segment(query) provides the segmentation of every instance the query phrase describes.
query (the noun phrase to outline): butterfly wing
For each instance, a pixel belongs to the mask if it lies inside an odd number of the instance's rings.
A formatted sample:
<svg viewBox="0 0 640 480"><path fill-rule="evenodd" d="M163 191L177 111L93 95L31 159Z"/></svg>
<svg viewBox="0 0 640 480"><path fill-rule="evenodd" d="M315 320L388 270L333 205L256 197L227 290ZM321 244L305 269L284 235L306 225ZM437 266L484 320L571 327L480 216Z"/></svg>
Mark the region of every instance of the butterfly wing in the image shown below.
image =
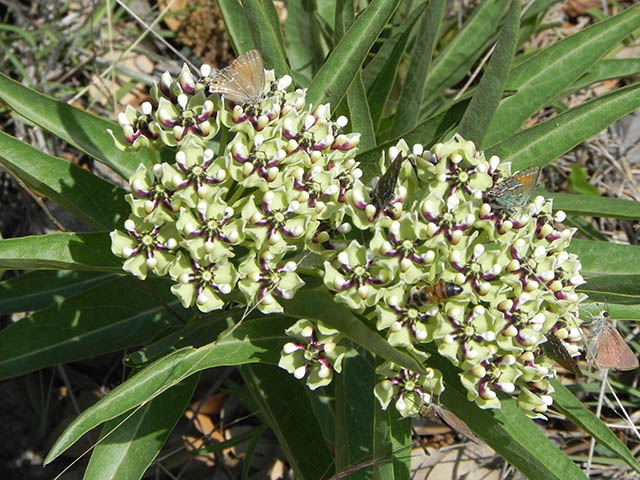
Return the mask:
<svg viewBox="0 0 640 480"><path fill-rule="evenodd" d="M379 210L384 209L393 198L394 193L401 167L404 161L403 155L398 155L380 178L374 189L373 198L374 203Z"/></svg>
<svg viewBox="0 0 640 480"><path fill-rule="evenodd" d="M488 190L487 195L494 204L508 208L524 206L528 201L532 191L538 184L540 169L537 165L520 171L493 186Z"/></svg>
<svg viewBox="0 0 640 480"><path fill-rule="evenodd" d="M212 79L210 85L211 92L220 93L230 100L237 103L244 103L256 101L262 94L265 84L264 68L261 53L257 50L252 50L234 60L229 66L228 66L219 71Z"/></svg>
<svg viewBox="0 0 640 480"><path fill-rule="evenodd" d="M597 366L601 368L611 368L619 370L632 370L638 368L639 364L637 356L625 341L617 330L614 325L610 324L598 337L596 343L595 361Z"/></svg>
<svg viewBox="0 0 640 480"><path fill-rule="evenodd" d="M543 344L543 349L548 356L568 370L572 372L577 376L581 376L582 373L575 359L570 354L560 339L552 333L545 334L548 341Z"/></svg>

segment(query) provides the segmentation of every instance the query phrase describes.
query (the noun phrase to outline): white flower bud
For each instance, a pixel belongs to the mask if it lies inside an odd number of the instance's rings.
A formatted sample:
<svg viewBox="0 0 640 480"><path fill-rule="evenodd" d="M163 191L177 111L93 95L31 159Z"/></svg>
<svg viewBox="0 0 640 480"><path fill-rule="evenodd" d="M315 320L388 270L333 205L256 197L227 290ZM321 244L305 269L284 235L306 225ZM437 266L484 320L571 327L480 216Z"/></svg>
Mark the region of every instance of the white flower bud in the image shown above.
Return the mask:
<svg viewBox="0 0 640 480"><path fill-rule="evenodd" d="M306 375L307 369L306 365L304 365L295 369L293 374L295 378L299 379L298 380L302 379Z"/></svg>
<svg viewBox="0 0 640 480"><path fill-rule="evenodd" d="M186 94L179 94L177 98L177 102L183 111L184 110L187 108L188 102L188 98Z"/></svg>
<svg viewBox="0 0 640 480"><path fill-rule="evenodd" d="M296 344L292 342L287 342L283 347L283 352L286 354L291 354L298 350L299 348Z"/></svg>
<svg viewBox="0 0 640 480"><path fill-rule="evenodd" d="M291 85L292 81L292 77L288 75L283 75L278 81L277 85L277 89L280 91L284 91Z"/></svg>
<svg viewBox="0 0 640 480"><path fill-rule="evenodd" d="M133 232L131 231L135 231L136 227L135 226L135 222L131 219L129 219L124 222L124 228L128 231Z"/></svg>
<svg viewBox="0 0 640 480"><path fill-rule="evenodd" d="M204 63L206 64L202 64L199 70L202 77L209 77L212 71L212 67L208 64Z"/></svg>

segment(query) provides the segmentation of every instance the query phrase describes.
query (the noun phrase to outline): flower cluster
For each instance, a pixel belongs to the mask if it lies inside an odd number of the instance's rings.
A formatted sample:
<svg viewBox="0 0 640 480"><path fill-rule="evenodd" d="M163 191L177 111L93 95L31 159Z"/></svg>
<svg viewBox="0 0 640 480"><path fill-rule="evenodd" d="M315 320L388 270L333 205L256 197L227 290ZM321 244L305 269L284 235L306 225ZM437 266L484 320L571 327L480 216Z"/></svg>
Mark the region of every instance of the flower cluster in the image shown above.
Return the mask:
<svg viewBox="0 0 640 480"><path fill-rule="evenodd" d="M402 141L388 151L389 164L381 158L381 169L384 173L372 187L356 181L349 210L355 227L371 232L371 240L364 244L353 240L343 251L325 263L324 281L337 300L364 314L375 306L378 330L384 332L389 343L427 356L431 348L461 369L461 379L470 399L483 408L499 408L498 392L516 395L520 406L532 417L541 417L552 401L550 379L555 373L553 362L541 350L549 335L555 335L570 355L578 355L580 339L578 305L582 299L574 289L583 282L577 258L565 251L575 230L563 228L564 212L551 212L551 202L539 196L529 203L530 185L520 184L517 177L511 177L510 166L493 157L487 160L472 144L456 135L450 142L436 145L431 152L418 144L411 149ZM384 408L394 395L396 408L404 415L417 415L422 403L442 390L441 375L429 368L426 360L427 375L411 372L387 363L378 372L383 377L375 392ZM514 198L491 198L491 191ZM501 207L509 202L520 206L512 208ZM510 188L499 188L505 181Z"/></svg>
<svg viewBox="0 0 640 480"><path fill-rule="evenodd" d="M360 135L343 132L348 122L344 116L332 122L329 105L306 106L304 90L289 91L291 78L286 76L276 80L272 72L267 72L263 94L242 104L226 103L208 88L213 78L210 67L204 66L195 77L186 66L175 80L166 72L152 90L153 102L142 104L142 113L129 108L118 116L125 138L122 148L137 149L144 147L173 149L173 161L140 166L130 179L131 193L126 197L133 213L125 223L126 232L112 231L112 252L125 259L123 269L142 279L149 274L168 275L175 281L172 290L185 307L195 306L204 313L219 309L232 300L237 286L244 296L244 303L265 313L282 312L278 298L291 298L304 283L296 272L297 265L290 257L298 250L324 251L335 249L331 239L333 232L349 230L343 221L351 187L359 174L354 158Z"/></svg>
<svg viewBox="0 0 640 480"><path fill-rule="evenodd" d="M347 118L332 120L329 105L307 106L304 89L290 90L291 79L267 72L263 93L236 105L210 92L211 68L204 66L196 77L185 67L176 80L166 73L152 90L153 100L137 112L130 107L118 117L125 139L122 148L170 148L172 160L150 165L141 164L130 179L131 193L126 197L132 211L123 231L112 231L112 252L125 259L123 269L144 280L148 274L172 277L172 291L184 305L205 312L221 309L231 301L243 303L266 314L283 311L279 298L291 299L304 284L294 261L301 252L318 254L325 285L341 303L371 319L390 344L410 351L425 367L418 373L388 362L377 368L381 379L374 392L384 409L392 402L403 416L417 415L422 406L444 390L441 372L429 366L430 352L436 351L461 370L460 376L469 398L483 408L499 408L498 391L517 396L518 403L531 417L542 417L551 402L554 366L543 347L547 342L573 356L579 353L578 286L583 283L577 258L566 251L575 230L563 228L564 212L552 213L551 202L539 197L528 199L538 170L527 169L527 177L511 176L511 166L476 150L474 144L457 137L430 150L400 142L379 159L382 176L370 185L364 183L355 156L359 133L346 133ZM340 368L347 349L338 345L340 333L315 320L303 319L286 331L293 339L283 347L280 366L315 388L328 384Z"/></svg>

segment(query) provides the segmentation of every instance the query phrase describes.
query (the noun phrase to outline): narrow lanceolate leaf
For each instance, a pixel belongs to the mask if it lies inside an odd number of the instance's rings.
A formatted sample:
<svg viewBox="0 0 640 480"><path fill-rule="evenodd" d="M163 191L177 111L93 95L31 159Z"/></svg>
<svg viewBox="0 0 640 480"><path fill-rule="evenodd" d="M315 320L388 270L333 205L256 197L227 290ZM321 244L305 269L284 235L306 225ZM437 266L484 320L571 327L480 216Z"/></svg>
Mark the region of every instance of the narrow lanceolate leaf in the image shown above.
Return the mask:
<svg viewBox="0 0 640 480"><path fill-rule="evenodd" d="M582 76L566 90L557 97L562 99L568 95L592 84L618 78L629 77L637 77L640 73L640 58L626 58L624 59L604 59L597 62Z"/></svg>
<svg viewBox="0 0 640 480"><path fill-rule="evenodd" d="M364 85L362 78L362 72L358 71L347 91L346 98L346 104L349 115L350 127L352 132L357 132L361 133L359 147L362 150L367 150L375 147L375 132L370 110ZM355 15L353 2L349 1L339 1L336 7L334 25L334 38L336 43L341 39L345 32L351 25L354 21Z"/></svg>
<svg viewBox="0 0 640 480"><path fill-rule="evenodd" d="M563 385L558 381L552 378L551 382L555 391L553 395L554 399L554 406L560 410L564 415L590 435L599 443L604 446L621 459L637 472L640 472L640 464L622 441L600 420L589 410Z"/></svg>
<svg viewBox="0 0 640 480"><path fill-rule="evenodd" d="M553 200L553 206L554 210L562 210L568 213L573 214L634 220L640 219L640 202L629 200L589 195L572 194L562 193L545 193L544 196Z"/></svg>
<svg viewBox="0 0 640 480"><path fill-rule="evenodd" d="M217 4L220 9L224 22L226 31L230 38L235 52L238 56L256 47L255 46L249 24L245 18L242 5L240 0L218 0Z"/></svg>
<svg viewBox="0 0 640 480"><path fill-rule="evenodd" d="M534 0L528 4L527 3L526 9L522 13L522 21L525 21L539 14L543 13L550 7L554 4L559 2L561 0Z"/></svg>
<svg viewBox="0 0 640 480"><path fill-rule="evenodd" d="M46 367L70 362L130 347L146 341L154 337L160 329L177 321L165 308L158 299L175 309L179 306L178 300L170 294L168 281L148 280L144 283L129 277L110 281L66 300L60 304L38 312L0 331L0 379L10 378Z"/></svg>
<svg viewBox="0 0 640 480"><path fill-rule="evenodd" d="M313 414L313 410L307 394L307 386L285 371L275 366L256 364L242 367L241 372L254 401L259 406L259 412L277 436L279 444L283 449L296 474L296 478L325 480L331 476L332 456L324 440L321 428Z"/></svg>
<svg viewBox="0 0 640 480"><path fill-rule="evenodd" d="M60 233L0 240L0 268L23 270L55 269L66 270L83 270L113 272L121 272L122 261L111 253L111 242L108 232L98 232L94 233Z"/></svg>
<svg viewBox="0 0 640 480"><path fill-rule="evenodd" d="M373 465L374 479L379 480L405 480L410 478L412 450L411 418L401 418L393 406L389 406L386 411L382 410L377 402L374 406L375 417L374 432L374 453L371 460Z"/></svg>
<svg viewBox="0 0 640 480"><path fill-rule="evenodd" d="M623 245L597 241L592 241L577 239L573 239L569 247L569 252L578 255L582 264L582 269L581 274L587 278L593 276L613 274L621 275L626 274L630 274L634 275L640 273L640 247L628 245Z"/></svg>
<svg viewBox="0 0 640 480"><path fill-rule="evenodd" d="M532 115L571 85L608 51L614 47L640 26L640 5L631 8L562 40L543 50L512 70L505 88L517 92L502 101L491 124L485 140L485 146L494 145L519 130L520 126Z"/></svg>
<svg viewBox="0 0 640 480"><path fill-rule="evenodd" d="M369 328L360 320L354 317L347 307L334 302L332 297L324 287L306 288L298 292L293 300L282 301L287 315L296 318L306 318L316 319L338 330L350 339L374 354L416 372L424 372L424 367L412 357L394 348L375 331Z"/></svg>
<svg viewBox="0 0 640 480"><path fill-rule="evenodd" d="M288 10L285 36L287 55L292 69L308 78L312 78L324 59L323 42L320 33L318 23L315 17L316 13L313 0L302 0L294 2L287 3Z"/></svg>
<svg viewBox="0 0 640 480"><path fill-rule="evenodd" d="M536 126L523 131L490 148L487 154L500 156L504 161L511 161L516 171L532 165L545 165L567 152L580 143L594 136L622 117L634 111L640 107L640 84L635 84L617 90L569 110Z"/></svg>
<svg viewBox="0 0 640 480"><path fill-rule="evenodd" d="M444 14L445 0L431 0L428 7L423 13L418 27L411 59L394 118L391 135L393 137L399 136L413 128L417 122L419 116L424 86L429 68L440 23Z"/></svg>
<svg viewBox="0 0 640 480"><path fill-rule="evenodd" d="M125 142L118 125L88 112L59 101L23 86L6 76L0 73L0 99L16 112L42 128L54 134L63 140L108 166L125 178L129 178L144 159L148 158L144 151L133 153L120 151L115 145L112 137L106 131L110 129Z"/></svg>
<svg viewBox="0 0 640 480"><path fill-rule="evenodd" d="M380 407L374 404L376 400L373 394L375 383L374 365L375 361L370 354L363 349L358 349L356 355L347 356L343 361L341 374L334 376L335 388L335 469L337 473L352 465L362 461L364 455L373 456L374 411ZM364 471L353 475L352 479L363 478ZM361 428L353 428L354 424Z"/></svg>
<svg viewBox="0 0 640 480"><path fill-rule="evenodd" d="M396 28L391 29L390 37L378 38L377 43L380 44L379 48L364 68L362 72L362 76L366 91L370 93L376 80L383 72L391 60L394 53L398 49L397 44L403 41L407 31L412 29L426 8L427 4L423 3L416 7L405 17L400 25Z"/></svg>
<svg viewBox="0 0 640 480"><path fill-rule="evenodd" d="M242 4L244 11L255 46L260 50L268 68L274 69L277 78L286 74L291 75L284 50L284 44L279 26L272 23L270 14L261 0L243 0Z"/></svg>
<svg viewBox="0 0 640 480"><path fill-rule="evenodd" d="M157 456L188 404L198 383L199 375L193 375L164 393L134 412L124 414L105 424L84 475L83 480L139 480Z"/></svg>
<svg viewBox="0 0 640 480"><path fill-rule="evenodd" d="M13 137L0 132L0 164L34 190L60 205L81 220L100 229L111 229L122 223L130 208L124 199L125 191L119 187L107 182L66 160L48 155Z"/></svg>
<svg viewBox="0 0 640 480"><path fill-rule="evenodd" d="M56 271L33 271L5 281L0 282L0 314L15 312L37 311L55 303L59 303L69 297L105 282L116 278L117 274L58 270Z"/></svg>
<svg viewBox="0 0 640 480"><path fill-rule="evenodd" d="M582 480L586 478L577 465L549 440L534 421L527 417L514 398L499 393L501 408L493 410L484 410L468 400L466 392L459 379L459 370L435 352L429 360L431 366L442 371L446 388L440 398L441 403L461 420L479 437L528 478L533 479L558 480Z"/></svg>
<svg viewBox="0 0 640 480"><path fill-rule="evenodd" d="M374 129L378 132L386 104L395 84L398 70L401 61L412 32L411 27L402 33L400 41L396 43L394 49L380 74L375 80L371 88L368 92L368 100Z"/></svg>
<svg viewBox="0 0 640 480"><path fill-rule="evenodd" d="M506 10L507 0L488 0L479 4L470 18L445 48L435 59L424 83L423 100L423 106L427 106L447 88L459 82L468 72L487 47L490 41L496 35L496 28Z"/></svg>
<svg viewBox="0 0 640 480"><path fill-rule="evenodd" d="M337 105L346 92L361 66L369 50L398 5L400 0L373 0L366 9L351 26L312 81L307 94L308 103L317 104L326 102Z"/></svg>
<svg viewBox="0 0 640 480"><path fill-rule="evenodd" d="M485 134L499 104L503 93L506 80L512 59L515 51L519 28L520 4L519 0L511 0L511 5L505 18L503 26L494 51L479 84L463 117L457 131L466 139L474 141L478 145L482 145Z"/></svg>
<svg viewBox="0 0 640 480"><path fill-rule="evenodd" d="M640 304L640 274L619 274L617 275L607 275L591 276L587 279L587 283L579 287L579 291L588 295L590 300L602 302L608 304L613 302L621 304Z"/></svg>
<svg viewBox="0 0 640 480"><path fill-rule="evenodd" d="M162 358L142 370L117 387L97 403L78 416L67 428L58 439L45 459L45 464L51 462L91 429L154 398L195 373L208 368L259 362L274 364L278 362L281 349L287 338L283 331L291 325L291 318L274 318L270 317L252 321L246 321L234 330L222 335L220 340L201 348L186 347ZM246 338L252 338L249 343Z"/></svg>

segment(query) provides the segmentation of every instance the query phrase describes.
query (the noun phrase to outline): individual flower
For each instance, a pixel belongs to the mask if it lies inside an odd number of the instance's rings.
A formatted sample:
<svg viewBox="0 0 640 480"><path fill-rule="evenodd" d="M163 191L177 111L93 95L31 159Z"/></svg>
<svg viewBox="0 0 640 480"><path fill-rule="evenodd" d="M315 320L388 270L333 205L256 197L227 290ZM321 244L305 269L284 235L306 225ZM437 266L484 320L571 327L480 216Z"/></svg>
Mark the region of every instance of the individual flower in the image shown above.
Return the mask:
<svg viewBox="0 0 640 480"><path fill-rule="evenodd" d="M111 232L112 252L116 255L126 259L122 268L144 281L149 271L161 276L166 274L175 258L175 251L178 245L179 235L174 224L156 225L145 222L132 215L124 224L128 234L118 231Z"/></svg>
<svg viewBox="0 0 640 480"><path fill-rule="evenodd" d="M171 287L171 291L178 297L185 308L196 305L199 310L204 313L220 309L225 305L225 301L219 296L230 294L235 285L238 276L233 265L222 256L218 263L196 262L181 252L170 268L170 275L177 283Z"/></svg>
<svg viewBox="0 0 640 480"><path fill-rule="evenodd" d="M287 335L295 339L287 343L283 347L282 354L279 362L279 366L294 375L297 379L301 379L308 375L306 383L311 390L327 385L332 381L334 371L340 374L342 361L347 351L346 347L338 345L341 336L337 330L327 327L321 322L313 323L306 319L302 319L286 330Z"/></svg>
<svg viewBox="0 0 640 480"><path fill-rule="evenodd" d="M248 305L254 306L263 313L279 313L283 311L283 307L278 302L276 297L291 299L297 290L303 286L304 282L296 273L297 266L295 262L290 261L280 264L285 252L274 253L268 249L258 254L251 254L238 268L241 279L238 284L247 301Z"/></svg>
<svg viewBox="0 0 640 480"><path fill-rule="evenodd" d="M385 411L393 399L396 410L404 417L418 416L421 407L430 403L433 396L438 396L444 389L441 373L437 370L427 367L425 374L419 374L398 366L390 362L385 362L375 370L381 379L374 389L374 394Z"/></svg>

